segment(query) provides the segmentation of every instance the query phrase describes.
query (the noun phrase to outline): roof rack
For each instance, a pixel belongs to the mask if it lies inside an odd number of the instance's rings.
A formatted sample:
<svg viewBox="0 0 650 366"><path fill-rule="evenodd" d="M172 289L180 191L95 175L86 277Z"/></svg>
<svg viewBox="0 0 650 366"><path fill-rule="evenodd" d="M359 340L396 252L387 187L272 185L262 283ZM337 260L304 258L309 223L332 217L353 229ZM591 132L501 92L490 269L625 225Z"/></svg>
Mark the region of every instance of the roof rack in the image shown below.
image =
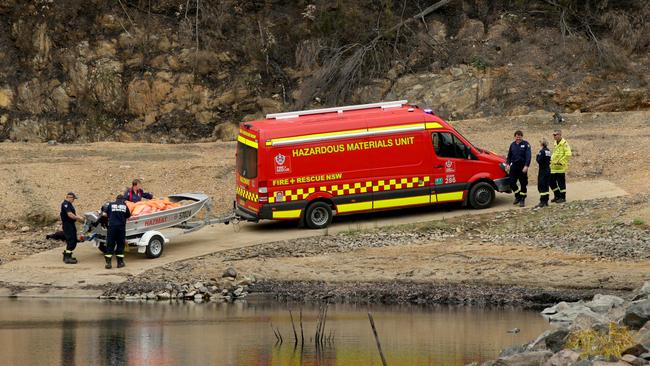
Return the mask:
<svg viewBox="0 0 650 366"><path fill-rule="evenodd" d="M267 114L266 119L287 119L300 117L300 116L335 112L342 113L345 111L358 110L376 108L388 109L389 108L398 108L408 103L408 100L401 100L397 101L380 102L368 104L354 105L308 110L279 113Z"/></svg>

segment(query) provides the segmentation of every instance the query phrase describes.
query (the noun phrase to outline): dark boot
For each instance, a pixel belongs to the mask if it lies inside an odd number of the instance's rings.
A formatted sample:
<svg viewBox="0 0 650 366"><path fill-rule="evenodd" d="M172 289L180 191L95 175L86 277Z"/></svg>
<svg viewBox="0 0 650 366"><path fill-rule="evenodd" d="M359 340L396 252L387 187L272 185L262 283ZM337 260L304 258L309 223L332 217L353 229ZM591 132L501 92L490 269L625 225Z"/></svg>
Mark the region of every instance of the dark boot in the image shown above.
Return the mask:
<svg viewBox="0 0 650 366"><path fill-rule="evenodd" d="M521 201L521 199L517 197L516 196L514 202L513 200L513 205L518 205Z"/></svg>
<svg viewBox="0 0 650 366"><path fill-rule="evenodd" d="M64 252L63 255L63 260L65 264L76 264L78 263L77 259L72 257L72 253L70 252Z"/></svg>
<svg viewBox="0 0 650 366"><path fill-rule="evenodd" d="M105 257L105 262L106 260L105 269L111 269L112 267L111 260L112 262L112 257L106 256Z"/></svg>
<svg viewBox="0 0 650 366"><path fill-rule="evenodd" d="M523 200L520 200L519 205L521 207L525 207L525 199L521 199Z"/></svg>
<svg viewBox="0 0 650 366"><path fill-rule="evenodd" d="M535 206L535 209L544 208L542 207L547 207L548 205L549 204L545 201L541 201L540 203L539 201L539 204Z"/></svg>
<svg viewBox="0 0 650 366"><path fill-rule="evenodd" d="M117 267L120 268L124 267L125 265L124 258L122 257L117 257Z"/></svg>

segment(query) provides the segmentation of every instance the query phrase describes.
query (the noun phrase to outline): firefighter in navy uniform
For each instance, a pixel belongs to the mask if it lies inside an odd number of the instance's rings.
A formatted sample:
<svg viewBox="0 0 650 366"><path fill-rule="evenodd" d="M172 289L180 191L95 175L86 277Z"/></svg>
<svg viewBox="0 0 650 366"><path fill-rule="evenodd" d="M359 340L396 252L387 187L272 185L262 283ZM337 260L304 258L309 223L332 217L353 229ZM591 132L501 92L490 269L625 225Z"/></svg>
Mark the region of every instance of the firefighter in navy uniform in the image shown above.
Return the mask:
<svg viewBox="0 0 650 366"><path fill-rule="evenodd" d="M120 194L117 196L115 201L110 203L107 208L106 213L108 217L108 223L106 248L105 258L106 262L105 269L112 269L112 256L115 255L117 259L117 267L121 268L125 266L124 259L124 249L126 237L126 221L131 215L129 208L126 206L124 196Z"/></svg>
<svg viewBox="0 0 650 366"><path fill-rule="evenodd" d="M548 206L550 192L549 191L550 178L551 172L550 168L551 152L548 148L548 141L543 137L540 142L541 148L536 156L536 160L539 166L538 177L538 190L540 197L540 203L534 208L540 208Z"/></svg>
<svg viewBox="0 0 650 366"><path fill-rule="evenodd" d="M509 176L510 186L515 196L514 204L524 208L527 192L528 177L527 174L531 159L531 148L529 143L523 139L523 131L517 130L514 135L515 139L510 145L506 162L506 170ZM519 180L520 187L516 184Z"/></svg>
<svg viewBox="0 0 650 366"><path fill-rule="evenodd" d="M77 234L77 230L75 225L75 221L84 222L84 218L80 216L76 215L76 211L73 205L74 200L78 197L72 192L68 192L65 198L61 205L60 216L62 223L63 230L66 242L66 248L63 254L63 262L67 264L74 264L78 263L77 259L72 256L73 251L76 247L78 239Z"/></svg>

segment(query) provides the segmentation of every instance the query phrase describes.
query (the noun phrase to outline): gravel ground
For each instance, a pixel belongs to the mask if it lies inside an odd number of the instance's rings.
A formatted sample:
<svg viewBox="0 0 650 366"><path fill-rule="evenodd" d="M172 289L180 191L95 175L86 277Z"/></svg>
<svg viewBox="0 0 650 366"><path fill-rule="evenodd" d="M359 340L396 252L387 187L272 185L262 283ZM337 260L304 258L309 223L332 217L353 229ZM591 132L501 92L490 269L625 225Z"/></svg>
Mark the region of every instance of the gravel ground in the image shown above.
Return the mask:
<svg viewBox="0 0 650 366"><path fill-rule="evenodd" d="M460 230L464 237L497 243L516 243L577 253L593 255L602 258L613 259L641 260L650 258L650 229L646 224L637 223L627 218L629 212L648 205L650 201L650 195L646 194L633 197L623 197L611 199L569 202L560 206L554 205L549 208L537 211L530 209L522 211L507 211L491 217L459 223L456 230Z"/></svg>
<svg viewBox="0 0 650 366"><path fill-rule="evenodd" d="M464 217L403 227L385 228L373 231L355 231L338 235L276 242L231 251L212 254L228 261L234 261L252 258L307 257L321 254L350 252L362 248L405 245L453 239L463 239L500 244L518 244L593 255L603 258L640 260L650 258L650 228L644 224L635 224L624 218L628 210L634 210L635 206L649 205L650 195L597 200L572 202L538 211L531 209L507 211L496 215L491 214L469 218Z"/></svg>

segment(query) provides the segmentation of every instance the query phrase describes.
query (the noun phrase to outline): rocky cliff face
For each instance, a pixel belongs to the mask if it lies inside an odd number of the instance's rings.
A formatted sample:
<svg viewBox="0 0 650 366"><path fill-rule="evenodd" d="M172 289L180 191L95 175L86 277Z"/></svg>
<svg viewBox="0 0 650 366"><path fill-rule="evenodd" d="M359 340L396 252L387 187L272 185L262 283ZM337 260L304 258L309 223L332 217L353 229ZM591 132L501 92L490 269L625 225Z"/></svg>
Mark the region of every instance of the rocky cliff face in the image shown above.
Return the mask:
<svg viewBox="0 0 650 366"><path fill-rule="evenodd" d="M403 22L430 4L426 2L382 2L350 1L305 3L301 1L107 0L4 0L0 6L0 140L82 142L106 140L168 142L231 139L236 123L283 110L404 98L431 107L445 118L463 118L505 114L514 115L537 111L618 111L650 108L650 60L648 54L650 43L650 5L640 0L619 8L600 0L585 22L579 22L579 8L567 8L573 19L545 2L455 1L413 22Z"/></svg>

